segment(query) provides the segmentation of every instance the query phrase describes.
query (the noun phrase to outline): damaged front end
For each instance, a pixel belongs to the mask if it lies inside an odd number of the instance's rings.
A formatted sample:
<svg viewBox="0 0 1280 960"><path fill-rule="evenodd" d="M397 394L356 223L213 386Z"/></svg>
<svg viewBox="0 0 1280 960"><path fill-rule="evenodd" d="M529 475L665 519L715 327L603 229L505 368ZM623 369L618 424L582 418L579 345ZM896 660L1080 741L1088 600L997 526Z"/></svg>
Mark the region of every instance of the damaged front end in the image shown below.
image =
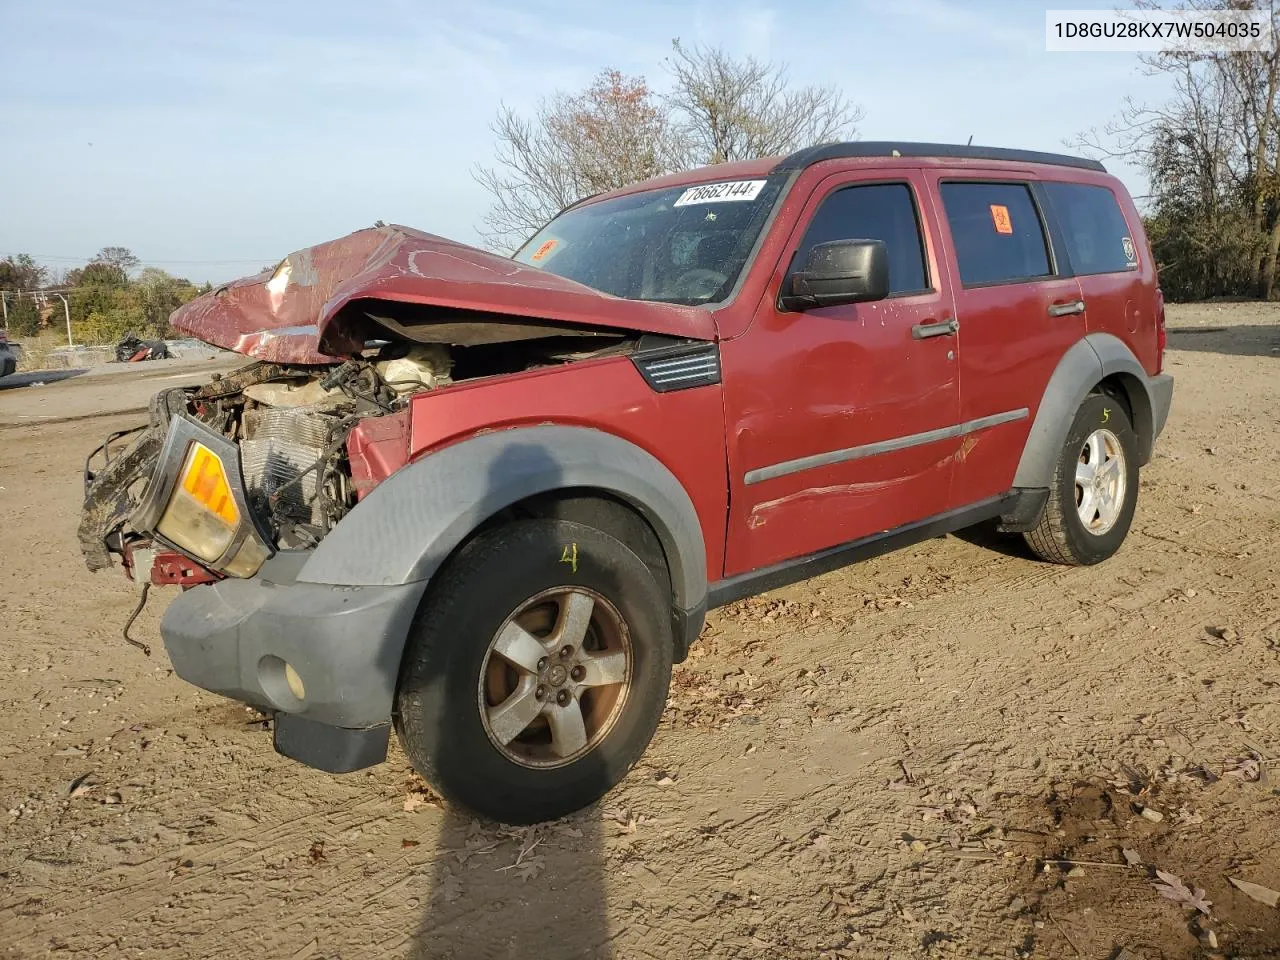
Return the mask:
<svg viewBox="0 0 1280 960"><path fill-rule="evenodd" d="M107 568L117 556L132 578L141 582L192 585L226 577L250 578L275 551L315 547L363 495L407 460L411 395L447 384L628 352L644 334L680 340L713 341L716 329L709 313L691 306L620 299L548 272L406 227L380 225L292 253L271 270L221 286L174 311L169 323L185 334L258 361L200 387L170 389L153 398L148 425L112 436L90 456L85 469L86 494L79 539L90 570Z"/></svg>
<svg viewBox="0 0 1280 960"><path fill-rule="evenodd" d="M86 494L78 538L91 571L111 566L115 555L135 581L190 585L224 577L251 577L276 550L313 547L353 506L369 463L359 457L354 477L348 446L354 429L365 420L404 413L411 394L450 382L451 360L443 345L387 344L367 355L324 367L256 362L198 388L174 388L158 394L151 402L148 426L114 434L88 457L85 472Z"/></svg>

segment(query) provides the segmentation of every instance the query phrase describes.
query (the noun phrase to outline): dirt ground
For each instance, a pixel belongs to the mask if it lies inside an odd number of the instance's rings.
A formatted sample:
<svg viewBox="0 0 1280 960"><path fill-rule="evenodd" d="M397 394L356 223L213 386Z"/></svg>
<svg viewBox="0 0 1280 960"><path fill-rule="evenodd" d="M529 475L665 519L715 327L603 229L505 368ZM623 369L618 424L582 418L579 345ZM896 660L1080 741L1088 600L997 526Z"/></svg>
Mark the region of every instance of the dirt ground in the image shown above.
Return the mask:
<svg viewBox="0 0 1280 960"><path fill-rule="evenodd" d="M1280 911L1230 886L1230 877L1280 890L1280 307L1234 304L1172 308L1169 368L1178 379L1173 414L1143 479L1138 516L1122 553L1098 568L1071 569L1035 563L1018 542L980 531L944 538L716 612L690 661L677 669L668 711L648 756L600 806L551 825L515 830L472 821L425 796L398 748L384 766L338 778L277 757L260 717L176 679L160 648L156 622L169 595L158 590L136 628L156 649L149 659L119 638L135 594L118 576L85 574L75 544L82 458L99 436L137 420L108 405L57 416L75 382L0 391L0 675L0 957L559 958L1280 957ZM1156 868L1203 892L1205 914L1155 890ZM3 415L35 388L45 392L38 424Z"/></svg>

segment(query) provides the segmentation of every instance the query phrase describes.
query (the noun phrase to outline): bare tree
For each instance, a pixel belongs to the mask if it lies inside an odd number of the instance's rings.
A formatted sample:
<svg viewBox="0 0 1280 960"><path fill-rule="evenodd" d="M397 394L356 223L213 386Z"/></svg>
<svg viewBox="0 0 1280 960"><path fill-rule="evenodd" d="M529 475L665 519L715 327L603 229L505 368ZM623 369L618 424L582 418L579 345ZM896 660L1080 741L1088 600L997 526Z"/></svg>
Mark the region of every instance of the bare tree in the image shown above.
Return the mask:
<svg viewBox="0 0 1280 960"><path fill-rule="evenodd" d="M654 95L643 78L626 76L615 70L604 70L587 89L574 95L560 93L542 102L531 119L504 105L492 127L498 141L495 165L474 170L475 179L493 196L493 206L483 217L481 232L491 249L512 250L567 206L587 196L672 171L719 162L772 155L853 136L862 111L832 87L790 87L785 68L750 58L736 60L718 48L685 48L676 40L669 66L674 88L665 96Z"/></svg>
<svg viewBox="0 0 1280 960"><path fill-rule="evenodd" d="M109 264L118 268L126 274L140 265L140 260L130 249L120 246L108 246L101 249L95 257L93 262Z"/></svg>
<svg viewBox="0 0 1280 960"><path fill-rule="evenodd" d="M790 86L786 67L748 57L737 60L720 48L682 45L678 39L673 42L673 55L666 63L675 85L667 100L679 126L687 166L755 158L790 152L804 147L854 138L863 111L833 86Z"/></svg>
<svg viewBox="0 0 1280 960"><path fill-rule="evenodd" d="M492 128L498 139L497 166L476 168L473 176L493 196L493 207L484 215L482 233L490 247L509 251L520 244L564 208L584 197L674 170L678 151L667 115L642 78L625 76L616 70L605 70L581 94L558 94L543 102L532 119L526 119L504 104Z"/></svg>
<svg viewBox="0 0 1280 960"><path fill-rule="evenodd" d="M1072 143L1095 155L1124 158L1139 164L1148 175L1151 189L1148 229L1166 290L1180 298L1249 293L1266 298L1274 294L1280 234L1280 53L1173 52L1140 57L1146 71L1172 79L1172 94L1166 102L1154 106L1127 99L1117 117L1103 128L1079 135ZM1269 9L1257 0L1186 0L1169 9L1220 10ZM1161 9L1157 0L1136 0L1140 9Z"/></svg>

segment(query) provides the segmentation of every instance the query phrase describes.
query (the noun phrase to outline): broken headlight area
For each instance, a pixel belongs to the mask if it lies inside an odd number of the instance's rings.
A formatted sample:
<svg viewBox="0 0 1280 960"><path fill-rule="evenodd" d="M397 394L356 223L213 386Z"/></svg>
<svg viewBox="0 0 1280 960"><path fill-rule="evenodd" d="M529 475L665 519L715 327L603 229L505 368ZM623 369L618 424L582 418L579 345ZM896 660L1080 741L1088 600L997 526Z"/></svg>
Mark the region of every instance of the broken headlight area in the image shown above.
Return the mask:
<svg viewBox="0 0 1280 960"><path fill-rule="evenodd" d="M329 367L307 367L257 362L214 380L204 387L168 390L153 399L149 426L114 434L90 456L85 472L86 494L79 539L91 571L109 566L115 553L134 579L147 581L151 571L137 569L135 556L150 557L152 551L177 550L217 576L250 577L275 550L313 547L357 501L346 446L348 434L361 420L397 413L406 406L410 394L449 382L451 361L445 347L394 344L372 355Z"/></svg>

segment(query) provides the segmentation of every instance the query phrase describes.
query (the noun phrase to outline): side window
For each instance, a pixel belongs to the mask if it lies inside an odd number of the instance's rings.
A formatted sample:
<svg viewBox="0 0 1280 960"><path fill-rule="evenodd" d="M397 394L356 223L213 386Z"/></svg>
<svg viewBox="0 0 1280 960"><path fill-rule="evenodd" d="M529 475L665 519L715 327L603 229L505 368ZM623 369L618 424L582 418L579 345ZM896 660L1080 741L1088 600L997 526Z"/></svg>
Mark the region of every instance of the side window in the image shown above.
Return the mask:
<svg viewBox="0 0 1280 960"><path fill-rule="evenodd" d="M911 189L907 184L897 183L847 187L840 189L826 198L815 213L792 263L803 264L814 245L835 240L850 239L872 239L885 241L888 255L890 294L918 292L929 288L925 266L922 241Z"/></svg>
<svg viewBox="0 0 1280 960"><path fill-rule="evenodd" d="M1136 252L1128 227L1115 196L1109 188L1093 185L1065 183L1045 183L1044 187L1063 233L1074 271L1078 274L1096 274L1132 270L1138 267Z"/></svg>
<svg viewBox="0 0 1280 960"><path fill-rule="evenodd" d="M1044 230L1029 189L1025 184L960 182L941 184L941 193L955 248L962 284L969 286L1024 280L1048 276L1051 272Z"/></svg>

